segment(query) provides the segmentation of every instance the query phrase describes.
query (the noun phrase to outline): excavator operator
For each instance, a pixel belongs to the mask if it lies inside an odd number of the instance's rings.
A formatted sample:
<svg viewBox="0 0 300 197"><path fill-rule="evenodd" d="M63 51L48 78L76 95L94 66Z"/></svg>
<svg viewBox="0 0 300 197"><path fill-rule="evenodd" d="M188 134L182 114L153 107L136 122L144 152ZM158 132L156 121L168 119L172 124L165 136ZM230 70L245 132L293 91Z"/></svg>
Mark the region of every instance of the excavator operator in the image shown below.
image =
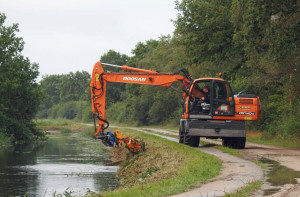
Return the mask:
<svg viewBox="0 0 300 197"><path fill-rule="evenodd" d="M209 88L206 86L205 85L202 89L203 94L204 92L204 97L200 97L202 98L200 99L206 103L210 103L210 95Z"/></svg>
<svg viewBox="0 0 300 197"><path fill-rule="evenodd" d="M193 88L196 90L193 90L194 100L192 104L192 113L203 113L204 111L208 112L209 110L210 104L209 106L210 101L210 97L209 88L206 86L204 86L204 87L200 89L199 87Z"/></svg>

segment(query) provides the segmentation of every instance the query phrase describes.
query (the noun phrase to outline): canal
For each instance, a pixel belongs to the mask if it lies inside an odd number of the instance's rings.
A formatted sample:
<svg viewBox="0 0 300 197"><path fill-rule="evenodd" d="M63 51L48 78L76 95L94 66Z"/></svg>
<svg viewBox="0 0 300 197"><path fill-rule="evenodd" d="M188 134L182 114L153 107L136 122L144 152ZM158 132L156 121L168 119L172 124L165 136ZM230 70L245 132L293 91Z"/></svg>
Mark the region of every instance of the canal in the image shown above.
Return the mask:
<svg viewBox="0 0 300 197"><path fill-rule="evenodd" d="M105 166L104 164L110 162L109 158L109 154L106 148L97 140L90 138L82 137L77 133L73 133L68 135L57 135L50 136L45 145L39 148L35 149L28 147L19 147L9 151L0 150L0 196L54 196L58 196L66 192L75 196L82 196L88 193L96 192L100 192L104 190L112 190L116 188L118 184L115 176L118 166Z"/></svg>

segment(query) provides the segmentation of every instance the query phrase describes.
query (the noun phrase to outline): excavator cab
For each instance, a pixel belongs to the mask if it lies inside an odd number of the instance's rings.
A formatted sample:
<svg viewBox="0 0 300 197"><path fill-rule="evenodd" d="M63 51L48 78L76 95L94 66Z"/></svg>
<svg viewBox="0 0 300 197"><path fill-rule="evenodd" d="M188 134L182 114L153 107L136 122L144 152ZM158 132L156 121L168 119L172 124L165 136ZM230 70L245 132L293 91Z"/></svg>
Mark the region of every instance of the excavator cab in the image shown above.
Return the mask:
<svg viewBox="0 0 300 197"><path fill-rule="evenodd" d="M214 80L213 82L212 80L213 88L213 93L212 98L213 102L212 113L213 116L234 116L235 109L235 105L232 92L230 85L226 82L224 81L220 81Z"/></svg>
<svg viewBox="0 0 300 197"><path fill-rule="evenodd" d="M245 94L233 95L230 85L223 78L201 78L193 81L188 95L186 98L184 112L180 121L179 136L179 142L195 147L199 146L199 138L204 137L214 139L222 139L223 146L240 149L245 147L246 139L246 133L245 120L259 120L261 116L261 105L259 97L253 94Z"/></svg>
<svg viewBox="0 0 300 197"><path fill-rule="evenodd" d="M189 98L189 107L188 111L190 115L195 118L199 117L200 118L206 118L210 119L213 116L234 116L235 109L234 105L234 101L232 91L230 85L222 79L200 79L195 81L191 87L191 90Z"/></svg>

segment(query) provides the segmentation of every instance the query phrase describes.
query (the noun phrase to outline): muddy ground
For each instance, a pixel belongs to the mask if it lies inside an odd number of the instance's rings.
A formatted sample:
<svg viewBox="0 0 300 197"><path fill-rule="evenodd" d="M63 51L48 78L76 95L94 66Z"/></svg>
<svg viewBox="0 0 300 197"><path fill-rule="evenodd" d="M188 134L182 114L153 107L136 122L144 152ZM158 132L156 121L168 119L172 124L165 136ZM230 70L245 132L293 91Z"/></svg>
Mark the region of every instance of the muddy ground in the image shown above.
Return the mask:
<svg viewBox="0 0 300 197"><path fill-rule="evenodd" d="M223 167L220 175L207 183L202 185L198 188L185 193L180 194L175 196L223 196L226 194L234 192L235 190L248 184L249 182L257 180L263 180L263 184L260 190L255 192L252 196L293 197L300 197L300 148L291 148L263 145L252 143L247 143L245 149L240 150L238 151L244 155L244 158L240 158L226 154L212 147L200 146L197 148L200 150L216 156L221 159L223 163ZM132 128L143 132L161 136L170 140L177 141L176 137L178 131L165 129L143 128ZM269 166L269 170L264 170L252 162L254 160L259 160ZM221 145L220 141L201 139L201 140Z"/></svg>
<svg viewBox="0 0 300 197"><path fill-rule="evenodd" d="M296 197L300 196L300 148L291 148L271 146L263 145L252 143L247 143L246 148L242 150L238 150L248 159L260 160L271 166L271 169L267 173L269 174L264 181L264 183L261 190L256 192L253 196L264 196L268 195L276 197Z"/></svg>

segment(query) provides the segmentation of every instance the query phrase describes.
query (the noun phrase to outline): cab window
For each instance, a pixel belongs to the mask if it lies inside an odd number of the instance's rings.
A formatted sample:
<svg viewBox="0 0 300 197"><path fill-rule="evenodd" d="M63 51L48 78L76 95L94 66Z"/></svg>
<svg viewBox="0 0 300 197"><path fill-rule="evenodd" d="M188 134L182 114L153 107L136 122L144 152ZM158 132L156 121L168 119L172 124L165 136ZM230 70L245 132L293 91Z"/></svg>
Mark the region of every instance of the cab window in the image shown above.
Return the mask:
<svg viewBox="0 0 300 197"><path fill-rule="evenodd" d="M217 116L223 116L230 115L234 115L234 101L232 98L232 94L231 90L229 86L226 82L223 82L215 81L213 87L213 98L214 102L213 109L213 114Z"/></svg>

